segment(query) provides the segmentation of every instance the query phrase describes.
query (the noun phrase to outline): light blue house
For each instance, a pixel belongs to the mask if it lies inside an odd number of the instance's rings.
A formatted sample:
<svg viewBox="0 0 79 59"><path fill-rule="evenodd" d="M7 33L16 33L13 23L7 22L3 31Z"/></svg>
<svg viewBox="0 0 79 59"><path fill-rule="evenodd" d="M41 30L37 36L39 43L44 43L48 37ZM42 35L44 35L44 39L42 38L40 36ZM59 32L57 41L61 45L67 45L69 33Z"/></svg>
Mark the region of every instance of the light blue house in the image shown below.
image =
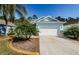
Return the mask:
<svg viewBox="0 0 79 59"><path fill-rule="evenodd" d="M45 16L47 17L41 17L37 20L34 22L37 24L37 28L38 28L41 35L50 35L57 36L59 31L63 30L64 26L62 25L66 22L62 22L57 19L53 18L55 17L49 16Z"/></svg>

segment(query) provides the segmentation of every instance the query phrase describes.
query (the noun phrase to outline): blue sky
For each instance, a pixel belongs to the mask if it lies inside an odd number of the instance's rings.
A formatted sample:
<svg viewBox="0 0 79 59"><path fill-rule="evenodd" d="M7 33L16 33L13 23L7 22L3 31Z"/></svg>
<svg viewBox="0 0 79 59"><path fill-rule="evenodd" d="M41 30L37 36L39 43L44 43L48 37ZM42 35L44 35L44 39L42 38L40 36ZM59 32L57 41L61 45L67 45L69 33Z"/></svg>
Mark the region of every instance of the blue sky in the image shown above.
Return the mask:
<svg viewBox="0 0 79 59"><path fill-rule="evenodd" d="M79 4L25 4L27 5L23 5L27 8L28 14L28 16L33 16L31 15L35 14L39 17L44 16L53 16L57 17L55 16L68 17L79 17Z"/></svg>

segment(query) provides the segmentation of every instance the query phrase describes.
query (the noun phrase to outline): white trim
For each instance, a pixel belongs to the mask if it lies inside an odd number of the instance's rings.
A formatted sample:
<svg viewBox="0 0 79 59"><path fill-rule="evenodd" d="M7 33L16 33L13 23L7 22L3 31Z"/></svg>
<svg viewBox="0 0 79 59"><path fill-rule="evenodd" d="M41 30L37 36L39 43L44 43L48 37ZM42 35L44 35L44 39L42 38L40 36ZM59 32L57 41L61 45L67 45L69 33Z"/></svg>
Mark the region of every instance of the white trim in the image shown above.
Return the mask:
<svg viewBox="0 0 79 59"><path fill-rule="evenodd" d="M32 22L37 23L59 23L64 24L66 22L62 22L55 18L56 17L51 16L45 16L47 17L43 16L39 18L36 20ZM53 20L56 20L56 22L53 21L49 22L51 21L46 21L46 22L42 20L45 20L49 17Z"/></svg>

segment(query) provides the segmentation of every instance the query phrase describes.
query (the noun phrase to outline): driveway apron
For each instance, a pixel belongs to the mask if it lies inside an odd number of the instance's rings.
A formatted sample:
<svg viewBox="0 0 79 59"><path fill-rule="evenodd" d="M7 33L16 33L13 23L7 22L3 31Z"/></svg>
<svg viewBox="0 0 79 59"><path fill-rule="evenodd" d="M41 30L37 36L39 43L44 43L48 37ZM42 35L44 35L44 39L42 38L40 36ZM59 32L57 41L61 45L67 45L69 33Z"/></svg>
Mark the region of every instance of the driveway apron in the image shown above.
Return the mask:
<svg viewBox="0 0 79 59"><path fill-rule="evenodd" d="M79 41L72 40L68 39L61 38L49 35L40 35L40 55L78 55L79 53Z"/></svg>

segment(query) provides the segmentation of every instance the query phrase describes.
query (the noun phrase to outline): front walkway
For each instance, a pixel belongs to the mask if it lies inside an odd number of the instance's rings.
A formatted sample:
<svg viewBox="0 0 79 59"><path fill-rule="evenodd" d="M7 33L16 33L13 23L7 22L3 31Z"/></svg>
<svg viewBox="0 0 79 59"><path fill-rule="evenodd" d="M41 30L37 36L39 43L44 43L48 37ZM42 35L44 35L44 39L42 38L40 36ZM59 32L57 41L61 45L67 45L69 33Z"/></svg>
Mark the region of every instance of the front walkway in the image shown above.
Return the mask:
<svg viewBox="0 0 79 59"><path fill-rule="evenodd" d="M40 35L40 55L72 55L77 54L75 55L79 54L79 41L77 41L66 39L56 37L50 36L46 36Z"/></svg>

